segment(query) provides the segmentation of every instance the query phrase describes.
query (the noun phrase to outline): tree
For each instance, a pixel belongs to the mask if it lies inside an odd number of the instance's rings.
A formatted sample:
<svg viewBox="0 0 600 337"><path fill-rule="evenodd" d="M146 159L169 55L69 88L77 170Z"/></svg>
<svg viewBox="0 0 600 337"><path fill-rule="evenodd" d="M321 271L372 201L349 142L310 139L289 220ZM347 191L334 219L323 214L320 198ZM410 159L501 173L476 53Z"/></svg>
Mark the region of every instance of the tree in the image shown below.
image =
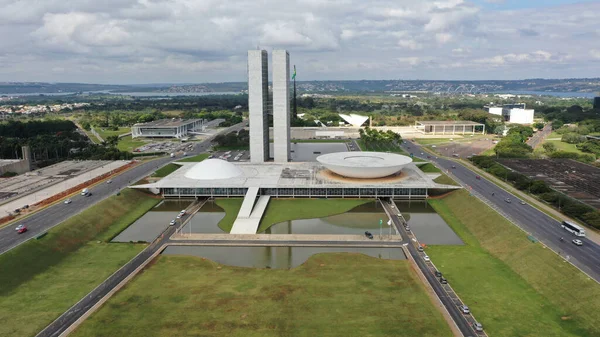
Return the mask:
<svg viewBox="0 0 600 337"><path fill-rule="evenodd" d="M544 123L535 123L533 124L534 128L535 128L539 130L543 129L544 127Z"/></svg>
<svg viewBox="0 0 600 337"><path fill-rule="evenodd" d="M119 141L119 137L116 135L110 135L112 136L107 136L105 140L104 139L105 146L110 147L117 147Z"/></svg>
<svg viewBox="0 0 600 337"><path fill-rule="evenodd" d="M550 187L543 181L539 180L536 180L531 183L530 188L531 193L535 194L539 194L546 193L551 191Z"/></svg>
<svg viewBox="0 0 600 337"><path fill-rule="evenodd" d="M547 154L550 154L556 151L557 149L556 145L553 143L545 143L542 145L544 149Z"/></svg>

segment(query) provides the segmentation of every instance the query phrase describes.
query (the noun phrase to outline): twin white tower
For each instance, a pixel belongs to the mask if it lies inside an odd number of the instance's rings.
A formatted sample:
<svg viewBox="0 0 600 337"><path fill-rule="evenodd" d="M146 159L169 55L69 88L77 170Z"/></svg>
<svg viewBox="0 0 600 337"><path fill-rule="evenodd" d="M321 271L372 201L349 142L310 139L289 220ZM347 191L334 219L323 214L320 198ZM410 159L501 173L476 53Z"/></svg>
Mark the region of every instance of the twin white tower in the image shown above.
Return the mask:
<svg viewBox="0 0 600 337"><path fill-rule="evenodd" d="M266 50L249 50L248 55L248 77L250 140L250 161L255 163L269 161L269 135L268 116L270 109L268 74L268 56ZM274 150L274 162L288 162L290 158L290 95L289 86L290 78L289 53L285 50L276 50L272 51L273 74L272 99Z"/></svg>

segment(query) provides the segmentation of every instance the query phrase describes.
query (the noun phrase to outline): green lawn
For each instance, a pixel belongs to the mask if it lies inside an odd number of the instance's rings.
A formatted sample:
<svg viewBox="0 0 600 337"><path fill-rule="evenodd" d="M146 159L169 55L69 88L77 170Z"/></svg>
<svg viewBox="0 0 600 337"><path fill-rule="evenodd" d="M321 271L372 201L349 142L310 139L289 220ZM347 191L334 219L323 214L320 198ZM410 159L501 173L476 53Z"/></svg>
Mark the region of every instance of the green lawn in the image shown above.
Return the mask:
<svg viewBox="0 0 600 337"><path fill-rule="evenodd" d="M118 143L117 148L122 151L132 152L135 148L143 146L146 142L138 138L134 139L133 140L131 136L121 137Z"/></svg>
<svg viewBox="0 0 600 337"><path fill-rule="evenodd" d="M437 168L437 167L430 163L426 163L428 164L421 165L417 167L422 171L426 173L437 173L441 172L441 170Z"/></svg>
<svg viewBox="0 0 600 337"><path fill-rule="evenodd" d="M290 220L315 218L319 218L344 213L360 205L373 201L372 199L278 199L272 198L268 205L257 232L259 233L263 232L268 228L277 223Z"/></svg>
<svg viewBox="0 0 600 337"><path fill-rule="evenodd" d="M600 336L600 286L547 249L528 240L525 234L493 210L462 190L453 193L442 199L430 200L430 203L466 244L465 246L432 246L427 250L433 261L444 274L462 299L470 306L474 314L483 325L490 336Z"/></svg>
<svg viewBox="0 0 600 337"><path fill-rule="evenodd" d="M451 137L447 137L449 138L415 138L415 140L418 144L423 145L434 145L441 144L445 143L450 142Z"/></svg>
<svg viewBox="0 0 600 337"><path fill-rule="evenodd" d="M543 142L546 143L553 143L556 147L558 151L576 152L576 153L580 154L584 154L584 152L583 152L578 149L577 148L575 144L566 143L559 140L550 140L548 141ZM540 147L541 150L543 150L543 147Z"/></svg>
<svg viewBox="0 0 600 337"><path fill-rule="evenodd" d="M460 185L451 178L446 175L447 174L441 173L441 175L433 180L435 182L440 184L453 185L458 186Z"/></svg>
<svg viewBox="0 0 600 337"><path fill-rule="evenodd" d="M293 143L344 143L349 142L352 140L346 139L295 139L290 141Z"/></svg>
<svg viewBox="0 0 600 337"><path fill-rule="evenodd" d="M77 329L72 337L107 336L151 337L158 336L225 336L240 337L299 336L398 336L420 336L427 337L452 336L451 331L428 297L422 284L407 261L383 260L360 254L333 253L315 255L299 267L290 270L276 269L258 269L226 266L201 258L185 256L160 256L152 266L139 275Z"/></svg>
<svg viewBox="0 0 600 337"><path fill-rule="evenodd" d="M129 127L121 127L116 131L110 130L107 128L94 127L96 131L105 141L108 136L118 135L116 136L131 132L131 128Z"/></svg>
<svg viewBox="0 0 600 337"><path fill-rule="evenodd" d="M245 150L249 150L249 146L216 146L216 145L211 148L215 151L228 151Z"/></svg>
<svg viewBox="0 0 600 337"><path fill-rule="evenodd" d="M156 171L153 175L155 177L165 177L174 172L181 167L180 165L169 163Z"/></svg>
<svg viewBox="0 0 600 337"><path fill-rule="evenodd" d="M156 205L160 200L137 190L124 189L119 196L112 196L55 227L46 236L39 240L31 240L0 256L0 319L3 323L0 327L0 336L33 336L143 249L145 245L123 244L110 244L106 242L119 233L147 211Z"/></svg>
<svg viewBox="0 0 600 337"><path fill-rule="evenodd" d="M224 231L228 233L230 232L234 222L238 214L242 204L243 200L242 198L225 198L223 199L216 199L215 202L219 207L223 208L226 214L224 218L219 222L218 226Z"/></svg>
<svg viewBox="0 0 600 337"><path fill-rule="evenodd" d="M190 157L188 157L177 161L180 162L200 162L206 159L211 155L207 153L203 153L198 155Z"/></svg>

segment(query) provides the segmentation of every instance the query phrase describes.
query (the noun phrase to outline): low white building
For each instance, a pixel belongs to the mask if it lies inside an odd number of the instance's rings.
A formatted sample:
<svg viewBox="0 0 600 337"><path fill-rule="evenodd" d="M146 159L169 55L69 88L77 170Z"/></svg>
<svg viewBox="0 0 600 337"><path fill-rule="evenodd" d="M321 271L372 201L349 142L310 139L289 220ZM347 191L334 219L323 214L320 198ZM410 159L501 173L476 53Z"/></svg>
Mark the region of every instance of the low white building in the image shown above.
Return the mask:
<svg viewBox="0 0 600 337"><path fill-rule="evenodd" d="M178 119L164 119L146 123L138 123L132 126L132 138L142 137L165 138L182 138L187 137L190 132L198 131L202 131L204 124L202 119L192 119L188 120Z"/></svg>
<svg viewBox="0 0 600 337"><path fill-rule="evenodd" d="M503 111L503 116L506 122L510 123L519 124L533 124L534 116L534 109L528 109L515 108L511 109L507 109L507 112Z"/></svg>

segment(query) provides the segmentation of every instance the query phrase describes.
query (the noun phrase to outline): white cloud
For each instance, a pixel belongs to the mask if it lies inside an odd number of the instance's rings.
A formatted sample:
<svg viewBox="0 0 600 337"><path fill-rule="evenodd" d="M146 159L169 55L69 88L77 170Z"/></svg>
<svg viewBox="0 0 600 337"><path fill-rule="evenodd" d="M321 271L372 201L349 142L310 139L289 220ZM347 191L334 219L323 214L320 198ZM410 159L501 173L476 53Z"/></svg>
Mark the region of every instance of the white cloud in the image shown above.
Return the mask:
<svg viewBox="0 0 600 337"><path fill-rule="evenodd" d="M90 82L191 82L245 80L245 52L259 45L267 49L288 48L293 62L302 70L303 79L382 78L489 78L554 76L559 77L593 76L600 74L600 62L590 62L600 58L600 49L589 50L600 38L595 13L600 12L600 3L590 3L528 10L488 11L467 0L297 0L293 1L267 0L102 0L0 0L0 43L2 47L0 77L7 80L81 81Z"/></svg>

